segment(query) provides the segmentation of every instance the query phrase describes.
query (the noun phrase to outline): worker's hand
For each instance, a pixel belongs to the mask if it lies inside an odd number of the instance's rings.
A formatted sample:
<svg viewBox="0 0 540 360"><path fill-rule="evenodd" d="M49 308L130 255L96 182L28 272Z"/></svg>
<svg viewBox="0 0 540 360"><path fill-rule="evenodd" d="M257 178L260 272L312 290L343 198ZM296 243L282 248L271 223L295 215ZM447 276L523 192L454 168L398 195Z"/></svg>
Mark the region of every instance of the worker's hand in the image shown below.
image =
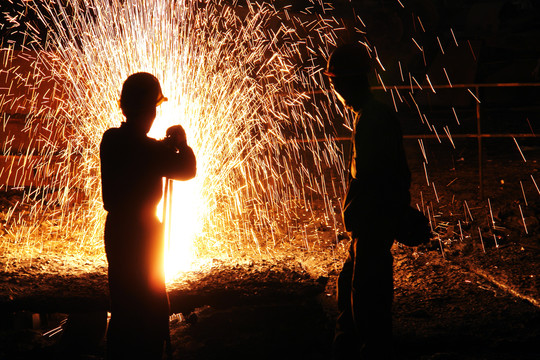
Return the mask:
<svg viewBox="0 0 540 360"><path fill-rule="evenodd" d="M185 131L181 125L175 125L168 128L166 132L166 137L165 141L167 145L177 150L184 146L188 145L187 144L186 134Z"/></svg>

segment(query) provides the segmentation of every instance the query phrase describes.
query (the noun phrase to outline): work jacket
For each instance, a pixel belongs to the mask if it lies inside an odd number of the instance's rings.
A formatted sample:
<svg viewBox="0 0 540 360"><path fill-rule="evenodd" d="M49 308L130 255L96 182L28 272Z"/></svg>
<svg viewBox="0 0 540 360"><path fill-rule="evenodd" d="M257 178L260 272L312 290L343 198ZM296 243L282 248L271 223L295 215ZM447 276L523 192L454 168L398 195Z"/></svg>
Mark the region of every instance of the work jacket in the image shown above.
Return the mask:
<svg viewBox="0 0 540 360"><path fill-rule="evenodd" d="M178 180L187 180L195 176L196 168L196 160L192 149L187 146L177 151L167 146L162 142L137 133L125 122L118 128L111 128L104 133L100 147L103 207L110 213L143 214L155 213L163 191L162 177L166 177Z"/></svg>
<svg viewBox="0 0 540 360"><path fill-rule="evenodd" d="M411 180L411 176L404 150L401 129L394 110L371 97L364 105L361 111L357 113L355 120L351 151L349 184L345 200L343 205L346 230L354 232L363 226L372 224L395 223L409 205L410 201L409 189ZM389 222L381 222L381 218L387 218Z"/></svg>

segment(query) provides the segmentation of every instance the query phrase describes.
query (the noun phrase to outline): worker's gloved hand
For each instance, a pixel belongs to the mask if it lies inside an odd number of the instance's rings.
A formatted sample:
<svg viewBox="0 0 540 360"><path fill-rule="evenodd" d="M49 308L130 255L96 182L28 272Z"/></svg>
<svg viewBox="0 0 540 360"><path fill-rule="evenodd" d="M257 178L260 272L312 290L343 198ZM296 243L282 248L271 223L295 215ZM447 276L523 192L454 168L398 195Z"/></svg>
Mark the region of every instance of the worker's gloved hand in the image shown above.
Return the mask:
<svg viewBox="0 0 540 360"><path fill-rule="evenodd" d="M186 135L185 131L181 125L175 125L168 128L166 132L166 137L164 141L168 146L177 150L185 146L187 146L187 142Z"/></svg>

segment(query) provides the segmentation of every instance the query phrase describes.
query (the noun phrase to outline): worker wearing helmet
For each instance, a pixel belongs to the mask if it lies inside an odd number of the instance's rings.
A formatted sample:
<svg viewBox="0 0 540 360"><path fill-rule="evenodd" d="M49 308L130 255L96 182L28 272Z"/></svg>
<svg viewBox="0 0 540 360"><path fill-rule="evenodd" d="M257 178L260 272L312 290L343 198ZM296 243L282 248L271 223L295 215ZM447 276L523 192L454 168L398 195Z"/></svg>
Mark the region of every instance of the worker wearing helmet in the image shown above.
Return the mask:
<svg viewBox="0 0 540 360"><path fill-rule="evenodd" d="M126 120L119 127L108 129L103 136L100 147L103 204L107 214L104 237L107 258L111 304L111 317L107 338L107 359L161 359L168 336L169 303L165 287L163 226L156 216L157 206L162 197L163 177L179 180L188 180L194 177L196 172L196 160L192 149L187 145L185 132L179 124L167 130L168 139L160 141L146 137L156 116L156 107L167 99L163 96L159 80L149 73L140 72L130 75L124 82L119 103Z"/></svg>
<svg viewBox="0 0 540 360"><path fill-rule="evenodd" d="M335 358L391 359L392 325L391 310L393 295L393 276L391 247L397 232L396 227L409 203L410 174L404 151L400 126L393 110L373 98L368 81L368 73L371 69L371 61L367 47L357 44L347 44L336 48L329 58L326 73L335 94L344 105L355 113L354 128L351 151L349 184L343 206L344 227L351 233L352 240L348 255L338 279L338 303L339 313L334 341Z"/></svg>

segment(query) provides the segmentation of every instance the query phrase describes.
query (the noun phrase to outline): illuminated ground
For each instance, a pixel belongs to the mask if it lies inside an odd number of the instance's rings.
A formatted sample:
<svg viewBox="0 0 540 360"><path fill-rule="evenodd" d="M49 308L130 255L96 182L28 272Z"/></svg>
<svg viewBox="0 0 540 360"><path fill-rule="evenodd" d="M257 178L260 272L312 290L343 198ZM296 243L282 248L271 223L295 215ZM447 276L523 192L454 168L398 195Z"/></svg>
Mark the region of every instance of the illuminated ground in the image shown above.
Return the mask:
<svg viewBox="0 0 540 360"><path fill-rule="evenodd" d="M539 224L534 222L539 210L539 196L528 190L528 206L524 206L528 235L524 229L516 202L523 202L515 182L533 175L538 179L538 147L526 151L528 162L524 164L499 147L486 146L486 191L492 199L495 222L506 231L496 234L500 247L496 247L488 225L490 216L484 200L476 199L476 157L463 143L459 152L444 152L445 156L433 156L432 180L437 181L439 204L430 192L413 157L410 163L416 181L412 191L414 201L418 201L418 192L423 191L425 201L434 204L445 256L443 260L439 241L417 250L394 246L395 282L395 342L398 359L537 359L540 355L537 344L540 340L540 295L538 275L540 260ZM304 248L303 238L296 239L271 256L251 259L247 256L227 261L218 259L205 263L204 271L191 273L170 287L172 311L183 314L183 319L170 322L175 359L330 359L333 326L336 314L335 283L347 241L342 239L336 246L330 229L308 252ZM30 261L8 262L6 254L1 258L0 289L1 328L0 358L19 359L47 359L69 347L65 331L49 338L42 334L55 327L69 313L92 312L82 328L89 330L88 320L108 307L105 263L75 256L67 258L44 254ZM68 353L70 359L103 359L103 343L88 344L91 337L87 334L83 338L87 345L77 343L76 348L85 354L79 355ZM463 216L454 219L450 213L463 211L463 199L467 201L474 219L465 224ZM32 328L32 314L41 313L42 323ZM463 222L463 241L456 226L458 218ZM5 195L2 202L12 201ZM478 227L484 236L478 237Z"/></svg>
<svg viewBox="0 0 540 360"><path fill-rule="evenodd" d="M491 250L486 254L443 260L437 250L413 253L412 249L394 248L396 277L395 317L395 341L399 359L538 359L537 343L540 338L540 309L529 302L518 298L517 293L539 301L537 279L532 278L540 261L540 251L511 244L496 251ZM326 277L317 278L306 270L328 265L311 259L288 256L278 261L240 262L236 264L216 261L207 274L190 274L191 282L178 283L170 293L173 312L184 311L184 321L172 320L171 331L176 359L305 359L328 359L336 310L334 283L338 269L330 269ZM58 320L49 314L49 324L33 329L20 311L24 309L32 313L62 313L91 312L83 328L89 329L88 320L107 307L105 268L95 268L92 273L74 271L89 266L84 264L67 269L54 261L39 259L31 268L8 274L2 273L1 308L14 310L17 315L10 317L3 311L3 322L1 356L12 359L47 359L64 347L61 334L49 338L41 335L58 324ZM71 354L69 358L87 359L89 354L102 359L103 345L87 348L91 339L87 333L77 348L87 352L78 357ZM472 271L492 275L494 281L517 294L513 295ZM57 273L45 273L41 268L56 269Z"/></svg>

